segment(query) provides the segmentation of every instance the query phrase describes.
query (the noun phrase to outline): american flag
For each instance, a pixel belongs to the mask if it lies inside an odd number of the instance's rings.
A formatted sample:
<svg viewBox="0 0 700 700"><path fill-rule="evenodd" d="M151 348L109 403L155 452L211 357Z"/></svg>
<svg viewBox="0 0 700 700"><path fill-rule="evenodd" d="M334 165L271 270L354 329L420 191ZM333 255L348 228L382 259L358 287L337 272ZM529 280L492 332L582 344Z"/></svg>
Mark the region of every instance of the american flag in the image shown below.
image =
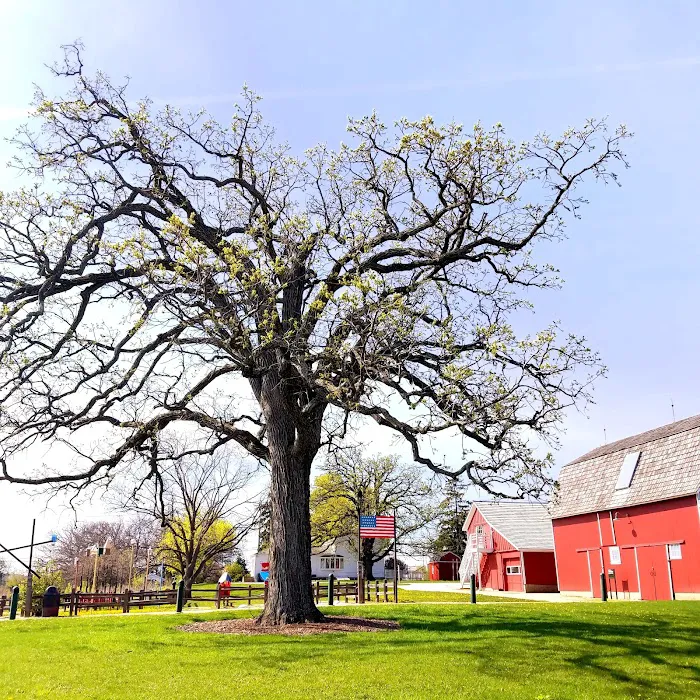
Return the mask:
<svg viewBox="0 0 700 700"><path fill-rule="evenodd" d="M387 516L365 515L360 517L360 537L365 538L394 538L395 532L395 525L394 516Z"/></svg>

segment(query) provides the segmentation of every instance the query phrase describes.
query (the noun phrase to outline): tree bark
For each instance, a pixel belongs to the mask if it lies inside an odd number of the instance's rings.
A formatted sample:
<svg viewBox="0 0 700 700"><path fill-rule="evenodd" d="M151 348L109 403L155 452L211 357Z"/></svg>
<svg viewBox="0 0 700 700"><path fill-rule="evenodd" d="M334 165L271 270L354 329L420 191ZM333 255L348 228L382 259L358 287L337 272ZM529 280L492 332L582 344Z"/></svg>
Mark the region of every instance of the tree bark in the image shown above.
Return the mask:
<svg viewBox="0 0 700 700"><path fill-rule="evenodd" d="M192 592L192 588L194 581L194 564L187 564L185 571L183 575L184 593L185 597L187 598L191 597Z"/></svg>
<svg viewBox="0 0 700 700"><path fill-rule="evenodd" d="M271 516L269 557L270 561L267 601L258 622L268 625L279 625L323 621L323 616L314 604L311 577L311 533L309 508L311 463L318 449L314 421L309 421L308 430L311 435L299 434L291 411L285 410L282 392L278 387L261 401L267 420L267 432L271 477L270 496ZM281 400L279 405L271 406L271 402Z"/></svg>
<svg viewBox="0 0 700 700"><path fill-rule="evenodd" d="M364 538L362 541L362 556L364 576L365 580L374 581L373 568L374 560L373 556L374 538Z"/></svg>

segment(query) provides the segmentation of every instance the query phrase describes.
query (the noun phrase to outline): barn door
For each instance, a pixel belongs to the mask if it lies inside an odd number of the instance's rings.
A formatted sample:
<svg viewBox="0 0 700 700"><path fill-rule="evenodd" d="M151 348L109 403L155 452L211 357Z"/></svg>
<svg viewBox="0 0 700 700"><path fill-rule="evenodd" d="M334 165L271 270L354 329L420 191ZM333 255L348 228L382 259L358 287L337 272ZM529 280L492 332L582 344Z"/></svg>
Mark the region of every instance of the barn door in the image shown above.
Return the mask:
<svg viewBox="0 0 700 700"><path fill-rule="evenodd" d="M642 600L671 600L671 588L669 576L669 570L665 545L646 547L638 547L637 552Z"/></svg>
<svg viewBox="0 0 700 700"><path fill-rule="evenodd" d="M505 591L523 591L522 573L521 566L521 561L519 556L515 557L503 557Z"/></svg>

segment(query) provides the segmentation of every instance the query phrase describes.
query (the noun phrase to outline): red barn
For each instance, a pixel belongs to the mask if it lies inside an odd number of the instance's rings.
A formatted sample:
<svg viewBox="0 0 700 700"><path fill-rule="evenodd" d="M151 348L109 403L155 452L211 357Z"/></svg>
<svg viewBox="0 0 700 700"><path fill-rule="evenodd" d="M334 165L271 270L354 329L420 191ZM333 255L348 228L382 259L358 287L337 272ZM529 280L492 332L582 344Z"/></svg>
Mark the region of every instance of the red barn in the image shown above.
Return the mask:
<svg viewBox="0 0 700 700"><path fill-rule="evenodd" d="M557 592L557 581L551 521L545 505L520 501L479 501L472 504L463 528L467 535L467 543L460 571L461 585L468 585L472 573L476 574L478 588L507 591L542 592Z"/></svg>
<svg viewBox="0 0 700 700"><path fill-rule="evenodd" d="M442 553L439 560L431 561L428 566L429 576L429 580L434 581L454 581L459 580L460 557L452 552L447 551Z"/></svg>
<svg viewBox="0 0 700 700"><path fill-rule="evenodd" d="M562 468L559 478L559 492L551 508L560 591L564 593L601 597L601 572L612 596L644 600L686 598L700 598L700 416L696 416L597 448Z"/></svg>

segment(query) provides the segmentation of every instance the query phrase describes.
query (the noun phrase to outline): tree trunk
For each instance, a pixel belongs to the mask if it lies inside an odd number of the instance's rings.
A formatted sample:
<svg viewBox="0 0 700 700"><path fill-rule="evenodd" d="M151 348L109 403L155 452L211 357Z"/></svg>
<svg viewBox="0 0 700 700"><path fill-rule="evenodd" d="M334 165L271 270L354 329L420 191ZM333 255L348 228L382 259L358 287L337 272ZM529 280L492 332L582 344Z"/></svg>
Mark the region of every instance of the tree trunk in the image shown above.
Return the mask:
<svg viewBox="0 0 700 700"><path fill-rule="evenodd" d="M374 581L373 568L374 561L373 558L373 554L374 538L366 538L362 540L362 556L364 576L365 580Z"/></svg>
<svg viewBox="0 0 700 700"><path fill-rule="evenodd" d="M270 565L267 599L264 611L259 620L260 624L279 625L320 621L324 618L313 602L311 575L311 536L309 504L311 463L318 449L313 435L298 435L290 412L284 410L284 405L278 405L271 411L270 402L281 397L276 391L265 397L262 409L266 408L267 432L271 478L270 495L271 517L269 557ZM309 433L315 432L315 427L310 420Z"/></svg>
<svg viewBox="0 0 700 700"><path fill-rule="evenodd" d="M184 592L185 598L190 598L192 593L192 588L194 581L194 564L186 566L183 576Z"/></svg>

